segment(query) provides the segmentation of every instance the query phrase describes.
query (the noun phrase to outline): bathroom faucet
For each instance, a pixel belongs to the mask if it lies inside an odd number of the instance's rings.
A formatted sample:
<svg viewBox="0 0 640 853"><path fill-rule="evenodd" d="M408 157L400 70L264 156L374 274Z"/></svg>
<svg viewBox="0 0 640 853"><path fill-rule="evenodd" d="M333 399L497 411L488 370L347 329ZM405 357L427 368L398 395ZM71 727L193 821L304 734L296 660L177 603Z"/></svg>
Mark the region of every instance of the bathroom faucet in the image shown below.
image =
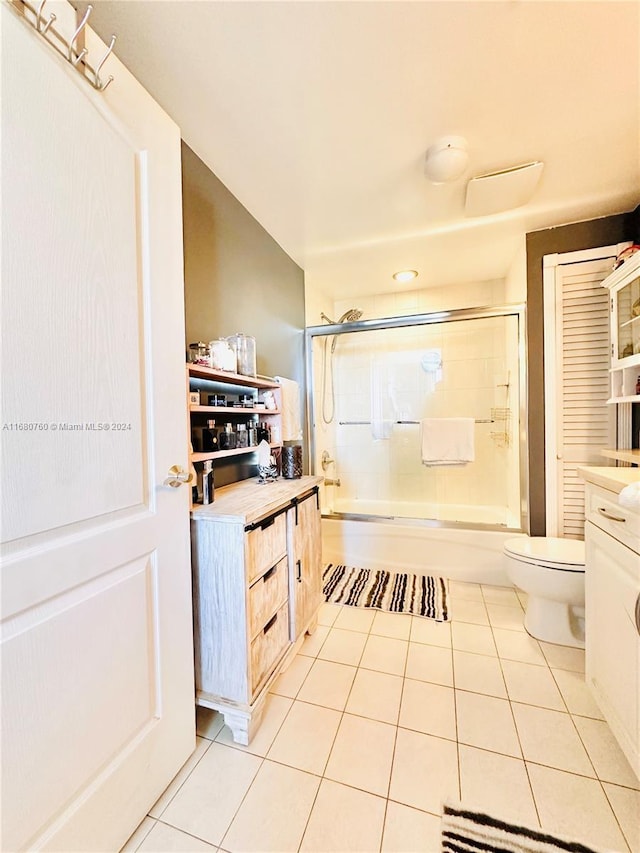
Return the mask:
<svg viewBox="0 0 640 853"><path fill-rule="evenodd" d="M335 479L329 478L325 478L324 480L324 484L327 485L334 485L340 487L341 483L340 478Z"/></svg>

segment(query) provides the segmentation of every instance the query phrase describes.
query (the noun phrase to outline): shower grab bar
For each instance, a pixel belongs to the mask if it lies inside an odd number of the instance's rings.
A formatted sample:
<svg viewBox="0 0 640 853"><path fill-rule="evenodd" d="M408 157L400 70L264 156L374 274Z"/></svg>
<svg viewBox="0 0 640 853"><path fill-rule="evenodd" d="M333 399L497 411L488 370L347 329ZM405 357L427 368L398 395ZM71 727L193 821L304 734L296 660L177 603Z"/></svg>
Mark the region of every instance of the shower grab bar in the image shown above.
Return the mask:
<svg viewBox="0 0 640 853"><path fill-rule="evenodd" d="M371 421L364 421L366 420L359 421L353 420L355 421L338 421L338 425L366 425L371 424ZM394 424L411 425L416 425L420 424L420 421L414 420L398 420L393 422ZM495 423L494 419L474 419L476 424Z"/></svg>

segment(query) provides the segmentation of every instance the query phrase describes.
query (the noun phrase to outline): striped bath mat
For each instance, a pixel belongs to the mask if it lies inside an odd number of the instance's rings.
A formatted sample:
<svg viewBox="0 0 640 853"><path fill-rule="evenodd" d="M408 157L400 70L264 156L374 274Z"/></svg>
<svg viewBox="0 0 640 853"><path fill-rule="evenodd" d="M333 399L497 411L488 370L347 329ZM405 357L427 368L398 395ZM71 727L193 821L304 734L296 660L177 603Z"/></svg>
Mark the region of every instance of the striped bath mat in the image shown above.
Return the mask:
<svg viewBox="0 0 640 853"><path fill-rule="evenodd" d="M479 812L444 803L441 825L442 847L443 853L518 853L558 853L562 850L566 853L605 853L603 851L569 839L551 835L541 830L511 824Z"/></svg>
<svg viewBox="0 0 640 853"><path fill-rule="evenodd" d="M323 591L327 602L365 608L373 608L390 612L403 613L430 618L439 621L449 621L449 615L447 587L445 578L352 567L330 563L325 566L323 573Z"/></svg>

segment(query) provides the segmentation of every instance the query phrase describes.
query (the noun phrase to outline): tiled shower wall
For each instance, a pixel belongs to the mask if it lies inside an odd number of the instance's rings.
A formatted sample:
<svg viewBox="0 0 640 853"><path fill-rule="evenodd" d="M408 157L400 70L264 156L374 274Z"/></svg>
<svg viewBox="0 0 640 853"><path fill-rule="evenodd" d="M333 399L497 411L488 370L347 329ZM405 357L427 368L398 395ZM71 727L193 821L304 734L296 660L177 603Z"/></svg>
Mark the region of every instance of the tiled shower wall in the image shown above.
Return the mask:
<svg viewBox="0 0 640 853"><path fill-rule="evenodd" d="M326 488L326 505L342 512L367 512L513 525L519 509L519 476L517 436L517 355L517 320L500 317L339 335L333 357L335 392L335 419L328 427L321 420L322 358L314 357L314 393L316 417L316 456L326 449L335 461L324 474L340 480L341 486ZM426 417L467 417L489 420L493 410L510 408L511 419L475 426L475 462L462 467L428 468L421 464L419 425L393 425L385 438L375 438L371 424L351 424L347 421L416 420ZM323 344L316 338L314 353L321 357ZM327 386L330 381L329 360L327 356ZM461 515L452 506L468 508Z"/></svg>

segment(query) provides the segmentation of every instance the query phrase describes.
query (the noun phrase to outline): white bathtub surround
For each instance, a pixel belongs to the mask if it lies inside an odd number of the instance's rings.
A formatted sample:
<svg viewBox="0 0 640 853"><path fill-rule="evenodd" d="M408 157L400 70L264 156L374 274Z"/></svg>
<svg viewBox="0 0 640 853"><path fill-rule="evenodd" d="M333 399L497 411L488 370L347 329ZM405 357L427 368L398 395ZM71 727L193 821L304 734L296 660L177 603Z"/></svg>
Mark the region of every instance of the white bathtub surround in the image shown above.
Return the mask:
<svg viewBox="0 0 640 853"><path fill-rule="evenodd" d="M515 535L507 532L430 527L417 524L356 521L322 518L322 550L324 561L368 568L408 571L418 574L440 575L453 580L502 586L511 586L504 567L503 550L505 541Z"/></svg>

